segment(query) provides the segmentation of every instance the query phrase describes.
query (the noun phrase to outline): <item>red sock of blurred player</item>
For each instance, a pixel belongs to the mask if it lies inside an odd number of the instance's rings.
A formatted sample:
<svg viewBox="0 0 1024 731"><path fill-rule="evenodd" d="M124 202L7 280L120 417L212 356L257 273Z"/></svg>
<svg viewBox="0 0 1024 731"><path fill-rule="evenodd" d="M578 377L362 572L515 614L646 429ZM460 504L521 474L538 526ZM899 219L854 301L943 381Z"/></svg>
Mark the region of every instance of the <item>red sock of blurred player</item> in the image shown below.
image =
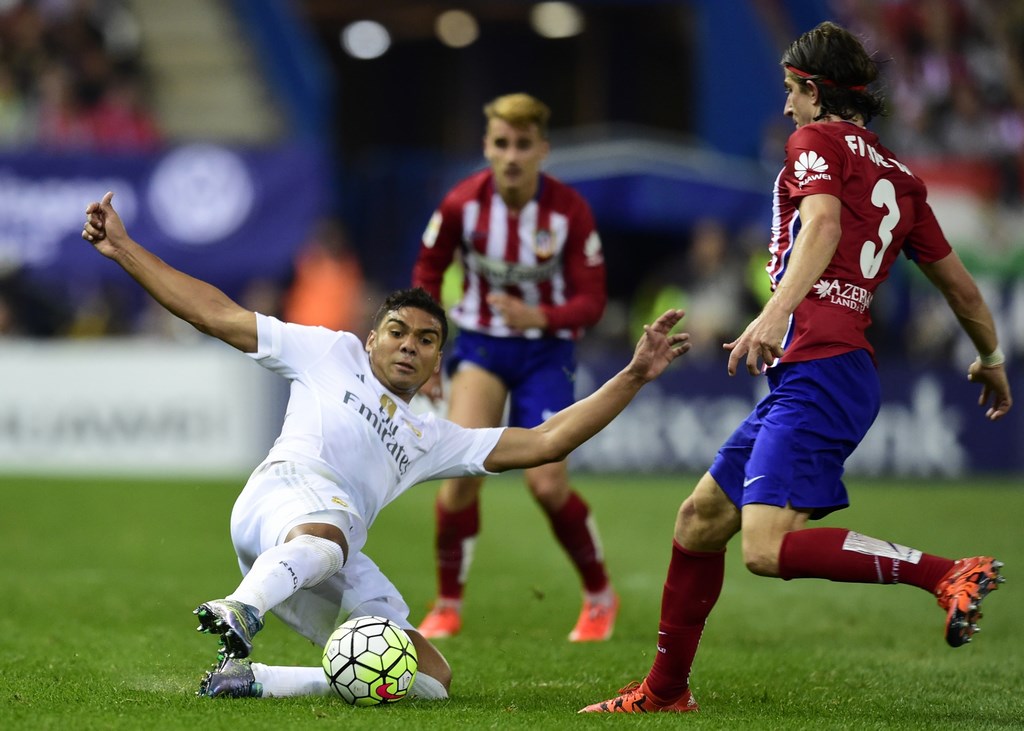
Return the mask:
<svg viewBox="0 0 1024 731"><path fill-rule="evenodd" d="M820 578L838 582L908 584L932 592L939 580L954 566L952 560L865 536L843 528L813 528L790 532L784 537L779 554L779 573L782 579L807 578Z"/></svg>
<svg viewBox="0 0 1024 731"><path fill-rule="evenodd" d="M556 537L576 567L588 592L599 593L607 587L609 582L595 529L589 519L590 514L588 506L576 492L571 491L567 502L558 510L547 514Z"/></svg>
<svg viewBox="0 0 1024 731"><path fill-rule="evenodd" d="M656 701L672 702L679 698L688 687L691 668L706 620L717 600L723 584L725 552L704 552L688 551L673 540L673 549L663 592L657 651L653 665L646 679L648 689L655 697Z"/></svg>
<svg viewBox="0 0 1024 731"><path fill-rule="evenodd" d="M438 501L435 505L437 528L436 546L437 552L440 597L455 600L461 599L463 592L465 575L471 558L469 545L479 533L480 521L480 508L479 501L475 501L470 505L458 511L447 511Z"/></svg>

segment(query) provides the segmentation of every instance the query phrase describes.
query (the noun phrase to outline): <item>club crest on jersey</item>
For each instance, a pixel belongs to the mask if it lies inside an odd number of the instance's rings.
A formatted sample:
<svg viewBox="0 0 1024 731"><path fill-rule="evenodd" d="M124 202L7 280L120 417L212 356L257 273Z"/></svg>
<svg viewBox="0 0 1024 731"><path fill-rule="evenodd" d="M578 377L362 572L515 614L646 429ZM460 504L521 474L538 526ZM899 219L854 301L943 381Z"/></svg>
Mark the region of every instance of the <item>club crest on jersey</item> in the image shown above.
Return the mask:
<svg viewBox="0 0 1024 731"><path fill-rule="evenodd" d="M397 408L396 403L388 396L385 394L380 397L380 406L382 411L384 411L389 419L393 419Z"/></svg>
<svg viewBox="0 0 1024 731"><path fill-rule="evenodd" d="M829 168L827 161L814 150L801 152L794 165L794 174L798 181L801 188L810 183L817 180L831 180L831 176L826 172Z"/></svg>
<svg viewBox="0 0 1024 731"><path fill-rule="evenodd" d="M537 230L534 235L533 249L539 261L543 261L551 258L555 252L555 247L554 238L549 230Z"/></svg>

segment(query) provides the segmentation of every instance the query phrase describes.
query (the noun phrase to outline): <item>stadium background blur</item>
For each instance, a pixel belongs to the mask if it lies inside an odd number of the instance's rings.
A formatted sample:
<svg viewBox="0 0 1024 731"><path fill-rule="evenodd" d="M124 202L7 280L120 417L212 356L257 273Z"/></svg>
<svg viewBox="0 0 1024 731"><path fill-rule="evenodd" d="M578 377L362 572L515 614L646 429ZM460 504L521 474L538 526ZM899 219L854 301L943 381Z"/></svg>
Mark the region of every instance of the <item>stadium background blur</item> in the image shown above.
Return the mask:
<svg viewBox="0 0 1024 731"><path fill-rule="evenodd" d="M783 116L779 53L797 34L830 17L858 31L882 60L890 114L872 126L928 182L939 221L990 298L1011 363L1024 349L1024 5L983 0L738 0L537 2L492 0L457 3L306 0L0 0L0 345L3 392L0 409L0 469L20 469L72 441L71 467L110 436L82 436L93 429L137 431L139 416L83 424L95 404L79 403L69 421L40 419L39 413L60 411L83 390L80 382L26 401L43 383L24 382L41 360L62 359L69 343L120 351L111 368L127 367L141 350L167 358L162 341L198 343L199 337L152 307L134 284L87 249L79 238L83 205L113 188L133 234L172 264L217 284L254 310L362 331L380 292L407 284L421 231L445 189L481 162L482 103L501 93L527 90L552 106L552 154L546 169L575 186L590 200L606 247L611 301L602 323L581 343L582 391L619 363L639 324L664 306L683 305L697 344L693 358L621 424L586 447L576 462L583 469L698 469L762 386L726 378L719 344L737 334L763 301L770 193L791 125ZM1024 470L1020 409L1003 426L984 425L961 374L974 353L945 308L911 267L901 267L873 304L874 332L890 404L850 467L871 474L961 475L979 470ZM197 427L186 414L175 428L197 443L225 424L214 415ZM43 369L48 379L67 383L81 377L80 348L63 368ZM212 469L217 463L164 447L160 459ZM248 436L230 465L245 465L266 433ZM168 385L169 375L137 385L140 401ZM185 392L206 376L197 369L179 387Z"/></svg>

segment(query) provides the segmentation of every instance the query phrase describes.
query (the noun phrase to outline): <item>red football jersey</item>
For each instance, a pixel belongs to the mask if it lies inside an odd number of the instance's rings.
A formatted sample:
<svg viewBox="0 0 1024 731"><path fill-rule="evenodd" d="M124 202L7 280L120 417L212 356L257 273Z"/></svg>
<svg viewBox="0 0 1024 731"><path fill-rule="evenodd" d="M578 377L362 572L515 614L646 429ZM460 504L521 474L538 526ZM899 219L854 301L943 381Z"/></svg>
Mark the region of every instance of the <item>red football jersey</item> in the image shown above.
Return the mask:
<svg viewBox="0 0 1024 731"><path fill-rule="evenodd" d="M841 236L836 252L821 277L794 312L783 345L786 350L781 362L793 362L832 356L862 348L874 355L865 333L871 321L869 308L877 287L886 279L901 249L906 257L922 263L939 261L952 251L927 202L925 185L887 149L880 144L876 134L849 122L807 124L791 134L786 147L786 164L777 179L774 190L771 255L767 269L774 288L781 281L800 228L799 198L814 194L831 194L841 201Z"/></svg>
<svg viewBox="0 0 1024 731"><path fill-rule="evenodd" d="M464 269L462 297L449 314L459 328L500 337L536 338L549 335L572 340L600 319L606 303L606 274L602 248L589 205L574 189L542 173L537 194L518 214L511 213L494 187L492 172L487 168L458 183L445 197L425 230L412 277L413 286L421 286L439 300L443 275L458 251ZM485 300L490 292L503 292L523 299L527 304L543 308L549 324L547 332L536 329L523 332L510 328Z"/></svg>

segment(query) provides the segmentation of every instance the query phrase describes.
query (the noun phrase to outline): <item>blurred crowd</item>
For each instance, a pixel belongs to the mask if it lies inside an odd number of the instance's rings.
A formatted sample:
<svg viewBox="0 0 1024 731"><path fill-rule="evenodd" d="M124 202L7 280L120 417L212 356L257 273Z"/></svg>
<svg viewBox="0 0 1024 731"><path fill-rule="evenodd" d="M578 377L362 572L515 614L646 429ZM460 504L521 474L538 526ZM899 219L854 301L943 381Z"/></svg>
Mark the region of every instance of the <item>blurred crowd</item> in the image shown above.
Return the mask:
<svg viewBox="0 0 1024 731"><path fill-rule="evenodd" d="M153 149L162 142L159 126L147 100L147 86L140 59L140 33L128 6L116 0L0 0L0 151L15 152L34 150L59 153L80 152L133 152ZM27 271L0 260L0 333L34 337L118 330L114 314L118 292L99 290L82 303L71 303L60 293L35 281Z"/></svg>
<svg viewBox="0 0 1024 731"><path fill-rule="evenodd" d="M239 292L232 294L245 308L292 322L360 333L368 331L376 306L382 295L373 281L367 278L346 226L337 217L325 216L315 223L309 235L296 252L292 267L273 278L254 278ZM136 288L106 283L91 287L73 298L65 291L34 281L24 269L6 269L0 264L0 336L88 338L110 336L137 335L175 340L202 339L201 335Z"/></svg>
<svg viewBox="0 0 1024 731"><path fill-rule="evenodd" d="M0 148L37 148L60 151L132 151L153 149L161 140L159 127L147 101L147 86L140 60L140 32L128 7L115 0L0 0Z"/></svg>
<svg viewBox="0 0 1024 731"><path fill-rule="evenodd" d="M869 42L883 63L884 91L889 103L888 114L874 124L892 149L930 181L932 203L955 247L979 280L995 310L1006 352L1024 355L1024 323L1021 319L1024 239L1024 3L983 0L833 0L840 19ZM952 336L957 329L946 309L934 300L936 294L910 275L901 293L897 288L873 306L875 319L899 347L920 359L936 361L969 359L973 355L967 339Z"/></svg>
<svg viewBox="0 0 1024 731"><path fill-rule="evenodd" d="M889 115L874 122L888 144L906 159L939 164L979 178L978 187L1000 211L1020 216L1024 203L1024 3L989 0L831 0L834 16L861 35L882 61ZM129 5L121 0L0 0L0 150L40 149L50 151L129 152L156 149L162 142L160 127L149 100L150 85L142 61L141 34ZM669 260L651 262L649 274L635 283L635 291L610 303L605 319L588 338L598 345L630 343L641 323L667 306L684 306L695 341L694 357L719 357L722 343L735 337L766 299L767 230L733 230L729 221L704 220L676 238ZM246 306L297 320L360 330L377 293L372 274L360 268L358 250L341 221L329 216L316 228L290 270L275 280L254 281L243 295ZM5 270L0 262L0 334L83 337L144 332L182 337L180 328L157 313L128 316L122 292L104 287L82 302L68 303L37 285L21 271ZM955 354L958 344L948 341L949 323L928 319L945 309L910 302L911 283L875 300L876 340L880 348L897 347L941 359ZM1024 314L1006 328L1024 350ZM1024 290L1003 302L1005 312L1024 311ZM776 167L782 156L775 141L765 161Z"/></svg>
<svg viewBox="0 0 1024 731"><path fill-rule="evenodd" d="M890 146L909 159L951 159L987 162L993 175L990 192L1005 204L1021 206L1024 169L1024 3L988 0L836 0L837 11L851 29L867 39L881 59L891 59L894 74L886 76L890 115L880 122Z"/></svg>

